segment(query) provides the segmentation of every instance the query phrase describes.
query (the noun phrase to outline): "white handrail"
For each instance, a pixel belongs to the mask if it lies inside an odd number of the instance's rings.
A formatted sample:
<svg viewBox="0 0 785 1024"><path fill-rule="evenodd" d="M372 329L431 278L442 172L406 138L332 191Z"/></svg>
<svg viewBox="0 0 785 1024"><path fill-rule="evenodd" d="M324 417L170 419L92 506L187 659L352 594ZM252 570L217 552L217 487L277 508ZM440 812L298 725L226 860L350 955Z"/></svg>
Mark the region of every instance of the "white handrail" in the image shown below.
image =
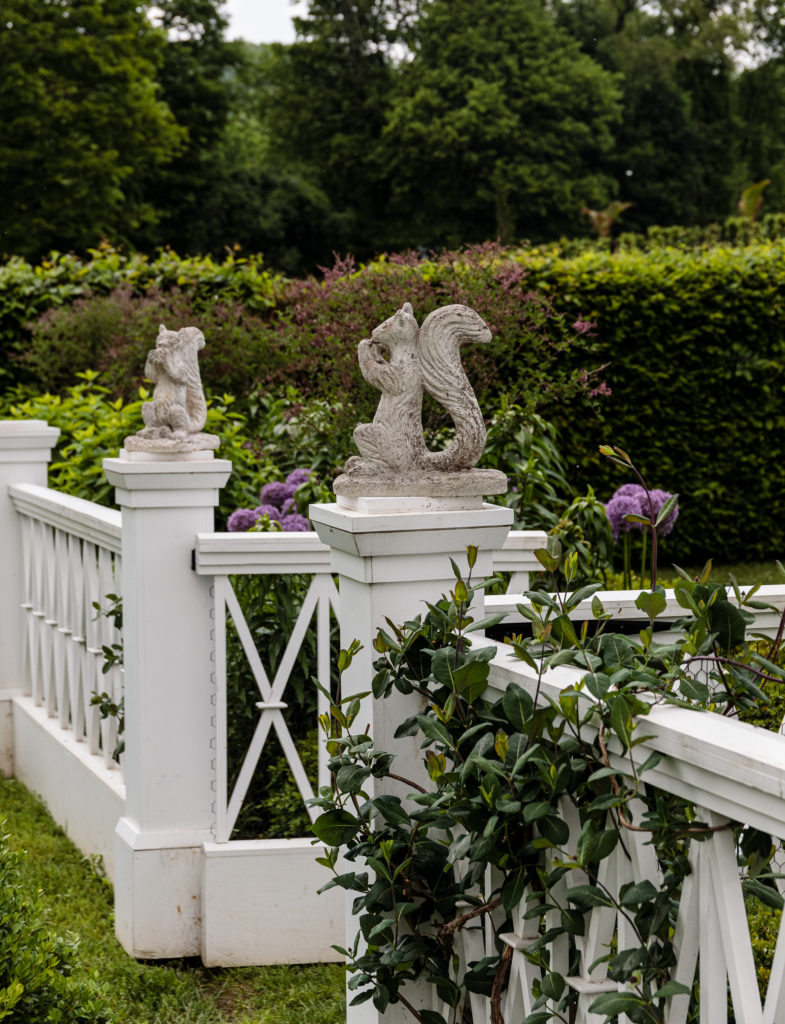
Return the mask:
<svg viewBox="0 0 785 1024"><path fill-rule="evenodd" d="M321 542L315 532L303 532L235 533L217 532L197 534L195 542L194 570L201 575L292 573L318 573L330 571L329 547ZM541 531L510 531L502 548L494 554L494 569L515 574L535 571L540 568L533 551L545 546L546 534Z"/></svg>
<svg viewBox="0 0 785 1024"><path fill-rule="evenodd" d="M645 774L646 782L729 817L785 839L785 736L738 720L712 713L665 705L655 705L646 716L636 719L636 729L648 738L635 748L635 763L642 763L655 751L662 756L661 762ZM498 652L491 662L490 685L500 696L511 681L533 695L538 687L537 675L532 668L516 658L508 645L478 638L474 644L496 646ZM545 672L540 682L540 695L557 701L563 690L575 684L586 673L580 669L558 666ZM609 752L613 766L626 775L631 771L629 757L620 757L610 743ZM585 700L593 699L585 692Z"/></svg>
<svg viewBox="0 0 785 1024"><path fill-rule="evenodd" d="M121 513L117 510L107 508L96 503L66 494L53 489L32 484L12 484L8 488L12 503L18 512L109 550L115 554L121 554Z"/></svg>

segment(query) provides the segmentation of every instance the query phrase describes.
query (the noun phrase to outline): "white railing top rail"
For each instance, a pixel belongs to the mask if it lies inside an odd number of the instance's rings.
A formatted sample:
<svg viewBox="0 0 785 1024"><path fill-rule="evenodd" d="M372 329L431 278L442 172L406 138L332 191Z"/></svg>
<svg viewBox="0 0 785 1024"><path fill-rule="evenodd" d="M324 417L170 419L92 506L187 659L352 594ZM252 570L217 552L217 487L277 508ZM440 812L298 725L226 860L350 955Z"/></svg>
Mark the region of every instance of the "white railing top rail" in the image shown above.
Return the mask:
<svg viewBox="0 0 785 1024"><path fill-rule="evenodd" d="M312 532L232 533L220 532L196 534L194 568L199 575L290 573L321 573L330 571L330 548L319 540L318 535ZM494 568L499 571L525 572L540 568L533 551L545 545L546 535L540 531L511 531L502 549L494 554Z"/></svg>
<svg viewBox="0 0 785 1024"><path fill-rule="evenodd" d="M198 575L321 573L330 573L330 549L320 541L316 532L281 532L201 533L196 535L194 567Z"/></svg>
<svg viewBox="0 0 785 1024"><path fill-rule="evenodd" d="M109 550L116 554L121 554L121 514L119 510L110 509L96 503L66 494L53 489L32 484L13 484L8 487L12 503L18 512Z"/></svg>
<svg viewBox="0 0 785 1024"><path fill-rule="evenodd" d="M778 609L777 613L762 609L748 609L755 614L755 629L769 630L778 626L780 617L785 607L785 584L762 585L754 594L754 600L768 603ZM596 594L613 620L644 620L647 616L634 604L641 591L637 590L601 591ZM520 604L531 608L532 601L520 594L508 593L503 595L489 595L485 597L485 610L487 614L501 613L510 621L525 621L516 608ZM673 589L665 589L666 608L655 620L660 623L672 622L689 614L678 602ZM570 611L570 617L580 621L594 619L590 597ZM740 585L740 591L744 596L751 590L751 585ZM727 587L728 599L735 603L735 597L732 587Z"/></svg>
<svg viewBox="0 0 785 1024"><path fill-rule="evenodd" d="M641 764L655 751L661 755L660 764L646 772L645 781L731 819L743 822L785 839L785 736L722 715L662 704L652 707L648 715L636 719L636 730L647 739L635 747L635 763ZM478 638L474 643L496 645L497 652L491 663L490 685L501 695L511 681L521 686L534 696L538 688L537 672L515 657L508 645ZM547 670L539 682L540 699L548 697L556 701L563 690L574 685L586 672L564 666ZM630 774L629 754L622 757L612 744L608 750L612 766L621 773ZM584 691L584 700L593 699Z"/></svg>

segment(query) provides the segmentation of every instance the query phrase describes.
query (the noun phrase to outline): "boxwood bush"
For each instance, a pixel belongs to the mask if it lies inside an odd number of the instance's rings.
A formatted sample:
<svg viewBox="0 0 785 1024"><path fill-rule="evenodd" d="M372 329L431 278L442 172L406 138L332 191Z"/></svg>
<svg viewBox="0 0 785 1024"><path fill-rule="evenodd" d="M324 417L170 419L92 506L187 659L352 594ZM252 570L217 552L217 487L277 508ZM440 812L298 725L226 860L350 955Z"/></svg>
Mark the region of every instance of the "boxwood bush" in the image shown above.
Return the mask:
<svg viewBox="0 0 785 1024"><path fill-rule="evenodd" d="M0 388L26 381L42 383L48 388L50 381L40 374L41 360L31 356L31 328L36 320L50 311L66 309L79 300L101 298L119 289L121 293L139 296L153 292L179 292L188 296L197 312L204 313L220 296L220 303L231 306L241 302L250 315L274 304L282 286L283 278L264 267L262 256L243 257L230 252L221 260L205 257L180 257L169 250L160 251L152 258L136 253L126 253L105 243L82 258L70 253L53 253L37 266L16 256L0 265ZM70 344L68 339L61 339L65 344L65 355L74 357L69 369L79 371L92 367L91 359ZM55 350L55 362L62 363L62 354ZM85 339L83 333L76 341L77 345Z"/></svg>
<svg viewBox="0 0 785 1024"><path fill-rule="evenodd" d="M78 943L75 937L59 935L47 927L39 897L30 893L23 884L19 867L19 854L11 850L4 820L0 825L0 1018L8 1024L109 1024L110 1017L101 1009L102 999L97 986L73 978L72 973L78 953Z"/></svg>

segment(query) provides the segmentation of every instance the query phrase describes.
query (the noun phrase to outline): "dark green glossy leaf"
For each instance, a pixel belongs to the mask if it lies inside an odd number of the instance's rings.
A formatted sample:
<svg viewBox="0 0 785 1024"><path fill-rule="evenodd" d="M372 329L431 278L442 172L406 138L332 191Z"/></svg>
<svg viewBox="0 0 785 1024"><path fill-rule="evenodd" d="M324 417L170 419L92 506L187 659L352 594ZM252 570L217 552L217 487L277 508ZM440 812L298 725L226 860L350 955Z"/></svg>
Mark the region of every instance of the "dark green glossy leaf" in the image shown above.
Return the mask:
<svg viewBox="0 0 785 1024"><path fill-rule="evenodd" d="M360 829L361 825L360 821L348 812L340 809L324 812L313 823L311 828L315 836L327 846L335 847L344 845L352 839Z"/></svg>
<svg viewBox="0 0 785 1024"><path fill-rule="evenodd" d="M502 702L504 712L516 731L523 732L533 713L534 707L533 699L523 688L511 681L506 688Z"/></svg>

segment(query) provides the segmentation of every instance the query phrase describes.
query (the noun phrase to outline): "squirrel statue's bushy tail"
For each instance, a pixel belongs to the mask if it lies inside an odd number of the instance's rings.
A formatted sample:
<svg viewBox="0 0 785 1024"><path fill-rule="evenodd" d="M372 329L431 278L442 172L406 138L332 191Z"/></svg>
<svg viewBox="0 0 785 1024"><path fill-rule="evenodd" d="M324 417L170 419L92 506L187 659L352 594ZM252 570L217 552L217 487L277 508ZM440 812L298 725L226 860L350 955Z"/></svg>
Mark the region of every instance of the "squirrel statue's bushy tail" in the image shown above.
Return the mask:
<svg viewBox="0 0 785 1024"><path fill-rule="evenodd" d="M485 424L473 390L463 369L460 354L460 346L466 342L489 343L492 338L491 332L483 320L474 310L462 305L450 305L436 310L429 314L420 328L419 342L424 388L450 413L456 428L456 439L444 450L425 454L423 463L426 467L441 471L471 469L483 453L486 437Z"/></svg>

